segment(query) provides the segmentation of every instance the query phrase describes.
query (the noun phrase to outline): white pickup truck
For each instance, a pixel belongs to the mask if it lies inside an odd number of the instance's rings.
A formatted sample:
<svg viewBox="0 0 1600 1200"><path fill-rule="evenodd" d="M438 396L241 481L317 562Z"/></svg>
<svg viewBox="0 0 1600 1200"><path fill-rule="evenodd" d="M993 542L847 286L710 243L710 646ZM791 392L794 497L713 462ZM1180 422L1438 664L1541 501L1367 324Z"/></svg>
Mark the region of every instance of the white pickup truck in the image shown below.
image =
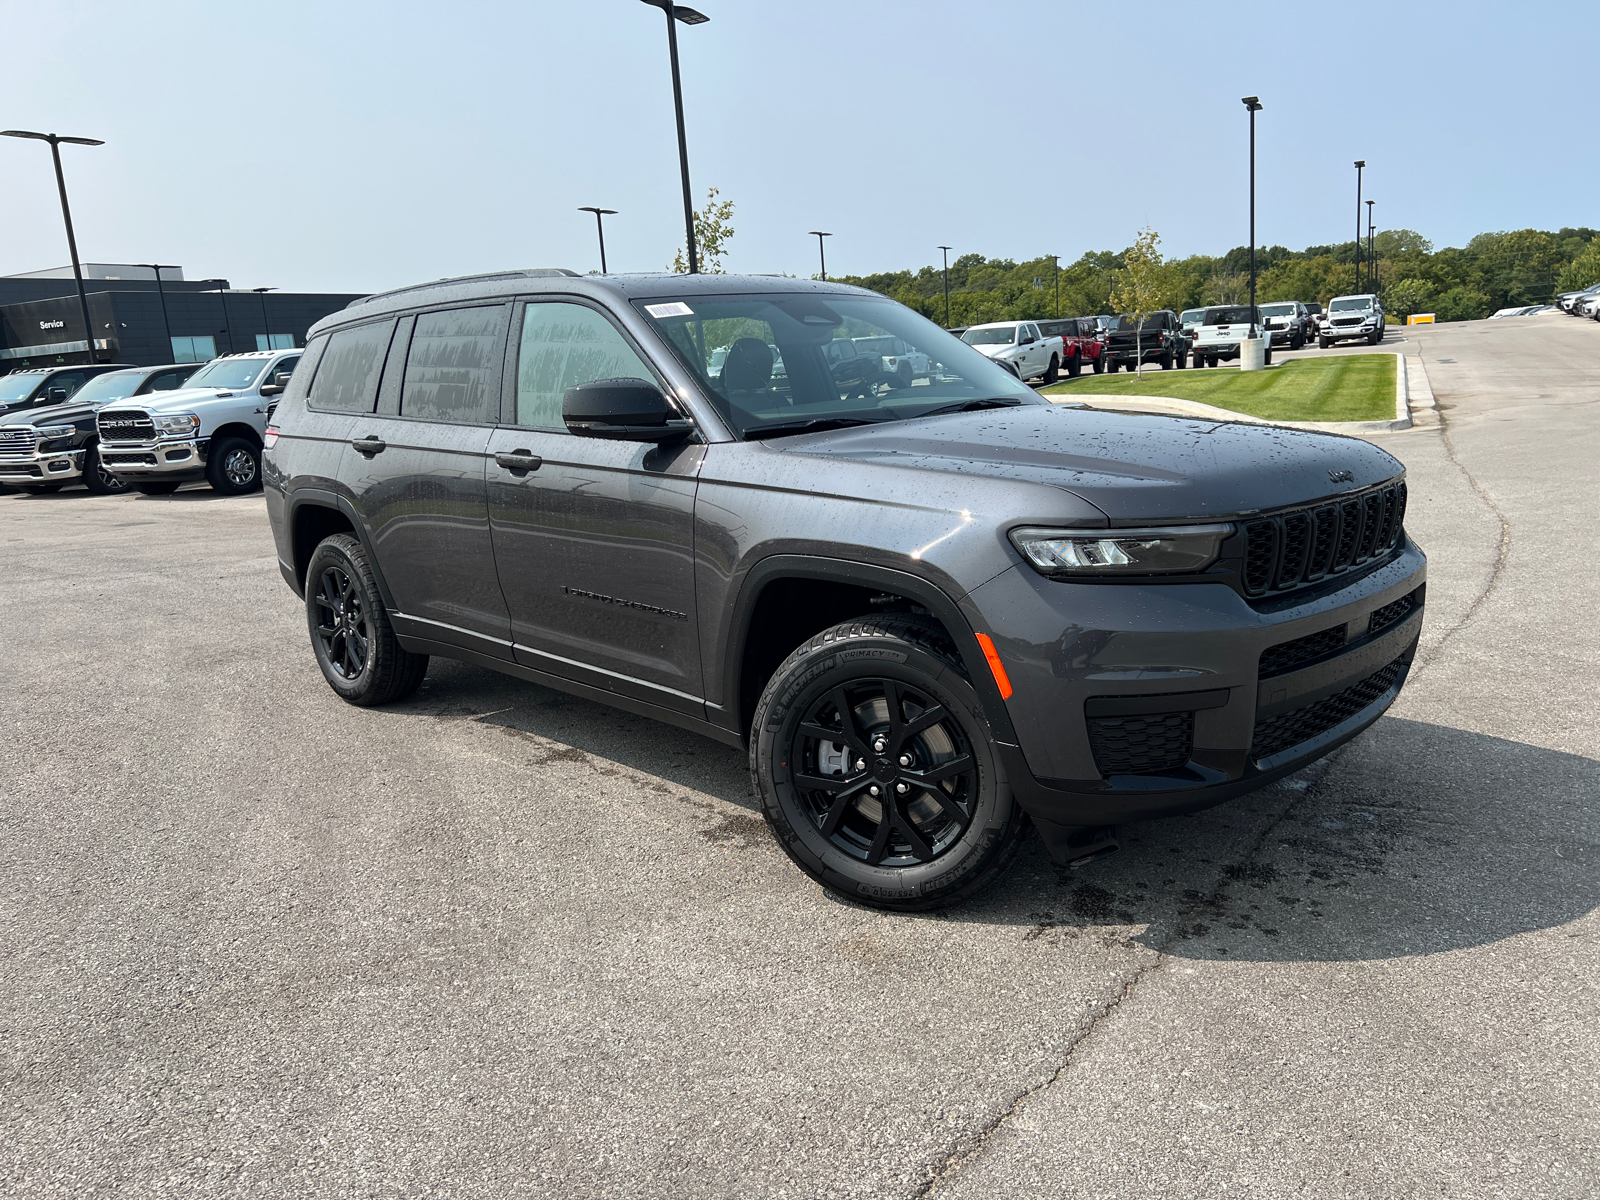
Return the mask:
<svg viewBox="0 0 1600 1200"><path fill-rule="evenodd" d="M216 492L235 496L261 487L260 462L267 417L304 351L296 349L231 354L215 359L191 376L180 389L109 405L97 413L100 460L105 469L137 491L152 495L171 494L185 482L205 479Z"/></svg>
<svg viewBox="0 0 1600 1200"><path fill-rule="evenodd" d="M962 340L990 358L1011 370L1024 381L1042 376L1046 383L1056 383L1066 347L1062 336L1044 337L1033 322L995 322L970 326L961 333Z"/></svg>

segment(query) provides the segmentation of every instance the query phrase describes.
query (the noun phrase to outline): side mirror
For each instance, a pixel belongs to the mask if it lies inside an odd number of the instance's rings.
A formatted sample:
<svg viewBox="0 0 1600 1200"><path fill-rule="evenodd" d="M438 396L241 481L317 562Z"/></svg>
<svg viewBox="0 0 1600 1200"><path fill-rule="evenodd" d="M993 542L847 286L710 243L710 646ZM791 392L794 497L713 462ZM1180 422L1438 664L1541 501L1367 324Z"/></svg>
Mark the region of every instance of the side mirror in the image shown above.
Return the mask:
<svg viewBox="0 0 1600 1200"><path fill-rule="evenodd" d="M694 431L692 422L679 418L654 383L636 378L614 378L587 382L567 389L563 398L563 419L568 431L576 435L618 440L662 443L682 439Z"/></svg>
<svg viewBox="0 0 1600 1200"><path fill-rule="evenodd" d="M46 396L48 401L57 403L66 401L69 397L68 389L64 387L51 387L46 390Z"/></svg>
<svg viewBox="0 0 1600 1200"><path fill-rule="evenodd" d="M263 397L280 395L285 389L284 383L275 382L262 385L259 391Z"/></svg>

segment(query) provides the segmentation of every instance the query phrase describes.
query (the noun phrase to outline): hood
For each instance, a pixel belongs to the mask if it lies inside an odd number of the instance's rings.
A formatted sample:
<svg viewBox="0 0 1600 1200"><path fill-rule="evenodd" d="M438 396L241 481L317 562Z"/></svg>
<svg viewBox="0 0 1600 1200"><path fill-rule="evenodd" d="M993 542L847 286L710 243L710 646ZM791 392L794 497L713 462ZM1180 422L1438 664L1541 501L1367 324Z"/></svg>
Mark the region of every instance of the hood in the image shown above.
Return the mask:
<svg viewBox="0 0 1600 1200"><path fill-rule="evenodd" d="M73 423L93 415L99 408L95 405L68 401L55 405L25 409L10 413L0 413L0 425L18 425L41 426Z"/></svg>
<svg viewBox="0 0 1600 1200"><path fill-rule="evenodd" d="M993 358L1009 352L1017 348L1013 342L1009 344L992 344L972 345L971 348L988 357Z"/></svg>
<svg viewBox="0 0 1600 1200"><path fill-rule="evenodd" d="M768 444L784 452L844 458L1047 485L1068 491L1100 508L1115 524L1232 517L1323 499L1391 479L1403 473L1402 464L1378 447L1356 438L1273 426L1057 406L1025 405L1018 408L942 416L800 436Z"/></svg>
<svg viewBox="0 0 1600 1200"><path fill-rule="evenodd" d="M238 392L214 388L201 387L197 388L183 388L130 398L106 407L142 409L154 413L186 412L221 401L227 401L233 404L253 400L259 405L261 401L246 390Z"/></svg>

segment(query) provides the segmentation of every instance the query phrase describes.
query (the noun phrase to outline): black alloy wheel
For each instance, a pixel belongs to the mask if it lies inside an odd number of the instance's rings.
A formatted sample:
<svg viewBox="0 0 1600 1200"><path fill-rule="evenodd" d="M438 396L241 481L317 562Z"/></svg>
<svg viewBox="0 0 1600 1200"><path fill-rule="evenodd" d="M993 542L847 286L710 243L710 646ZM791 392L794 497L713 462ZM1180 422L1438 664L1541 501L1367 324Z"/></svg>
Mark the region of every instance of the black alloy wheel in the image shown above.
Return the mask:
<svg viewBox="0 0 1600 1200"><path fill-rule="evenodd" d="M396 639L363 546L350 534L336 534L322 541L313 553L305 577L305 600L308 626L317 663L330 687L345 701L362 707L391 703L411 694L422 682L429 661L428 656L407 652Z"/></svg>
<svg viewBox="0 0 1600 1200"><path fill-rule="evenodd" d="M752 776L770 827L790 857L816 881L864 904L907 911L941 907L964 899L996 879L1014 858L1027 824L1003 776L980 700L944 630L926 619L893 614L843 623L812 637L789 656L770 679L754 714L751 753Z"/></svg>
<svg viewBox="0 0 1600 1200"><path fill-rule="evenodd" d="M1056 383L1059 378L1059 357L1052 353L1050 363L1044 375L1044 383L1048 385Z"/></svg>
<svg viewBox="0 0 1600 1200"><path fill-rule="evenodd" d="M83 474L84 484L90 492L97 494L116 494L128 491L127 482L109 471L101 461L97 447L91 446L86 450Z"/></svg>

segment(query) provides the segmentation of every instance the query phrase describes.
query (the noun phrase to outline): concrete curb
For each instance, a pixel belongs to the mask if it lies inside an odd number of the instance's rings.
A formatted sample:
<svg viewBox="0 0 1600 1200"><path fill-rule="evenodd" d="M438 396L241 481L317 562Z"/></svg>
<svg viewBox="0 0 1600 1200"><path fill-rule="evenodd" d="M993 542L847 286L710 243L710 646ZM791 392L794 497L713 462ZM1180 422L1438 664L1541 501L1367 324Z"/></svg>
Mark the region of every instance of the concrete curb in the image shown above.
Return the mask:
<svg viewBox="0 0 1600 1200"><path fill-rule="evenodd" d="M1437 414L1430 420L1413 420L1412 407L1418 404L1416 388L1420 387L1426 394L1425 406L1432 411L1434 401L1420 357L1408 367L1407 355L1396 351L1396 417L1392 420L1336 422L1302 422L1269 420L1197 402L1168 397L1125 395L1067 394L1046 397L1054 403L1079 403L1103 409L1130 409L1213 420L1240 422L1346 434L1378 433L1408 429L1418 424L1437 424Z"/></svg>

